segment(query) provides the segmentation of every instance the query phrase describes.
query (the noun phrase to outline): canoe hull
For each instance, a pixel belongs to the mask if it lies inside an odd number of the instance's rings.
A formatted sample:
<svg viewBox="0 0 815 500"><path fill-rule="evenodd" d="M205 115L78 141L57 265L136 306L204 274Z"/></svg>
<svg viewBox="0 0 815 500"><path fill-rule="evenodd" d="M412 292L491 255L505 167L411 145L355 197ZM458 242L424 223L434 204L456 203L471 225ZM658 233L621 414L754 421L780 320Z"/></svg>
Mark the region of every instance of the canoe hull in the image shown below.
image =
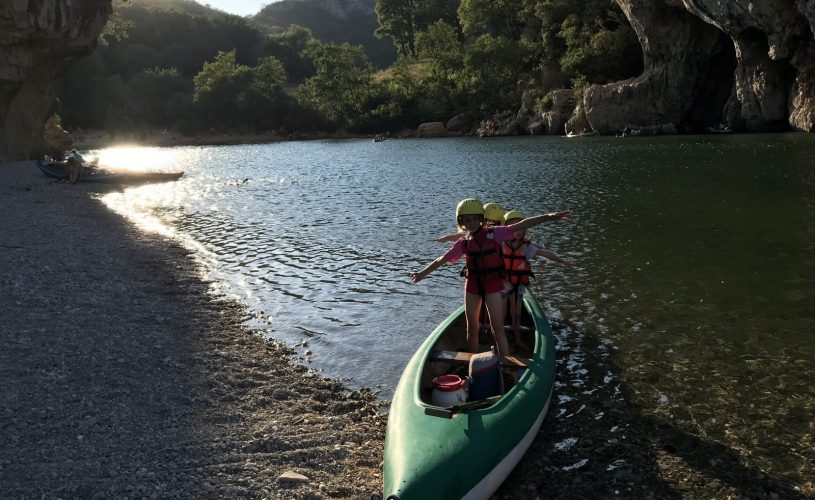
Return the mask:
<svg viewBox="0 0 815 500"><path fill-rule="evenodd" d="M86 182L118 182L123 178L123 174L100 170L96 171L87 167L83 167L81 181ZM42 160L38 160L37 165L44 174L50 177L60 179L68 179L66 164L63 162L50 162Z"/></svg>
<svg viewBox="0 0 815 500"><path fill-rule="evenodd" d="M544 419L551 401L552 390L550 390L544 406L535 422L515 448L494 467L492 471L477 484L462 499L467 500L487 499L491 498L493 493L498 489L514 468L518 464L536 436Z"/></svg>
<svg viewBox="0 0 815 500"><path fill-rule="evenodd" d="M384 498L415 499L488 499L518 462L535 437L548 408L554 384L554 343L550 327L537 302L528 293L523 302L534 323L535 347L528 367L510 390L499 400L487 408L461 411L448 418L426 415L425 409L437 409L422 396L422 385L427 383L425 367L437 343L453 325L462 321L463 308L459 308L435 329L407 365L393 397L386 434L384 469Z"/></svg>
<svg viewBox="0 0 815 500"><path fill-rule="evenodd" d="M102 169L83 167L83 174L80 179L81 182L113 183L122 184L130 184L171 181L177 180L183 176L183 172L174 172L170 173L158 172L115 172ZM38 160L37 165L42 172L51 178L63 179L67 179L67 170L64 162L49 162L42 160Z"/></svg>

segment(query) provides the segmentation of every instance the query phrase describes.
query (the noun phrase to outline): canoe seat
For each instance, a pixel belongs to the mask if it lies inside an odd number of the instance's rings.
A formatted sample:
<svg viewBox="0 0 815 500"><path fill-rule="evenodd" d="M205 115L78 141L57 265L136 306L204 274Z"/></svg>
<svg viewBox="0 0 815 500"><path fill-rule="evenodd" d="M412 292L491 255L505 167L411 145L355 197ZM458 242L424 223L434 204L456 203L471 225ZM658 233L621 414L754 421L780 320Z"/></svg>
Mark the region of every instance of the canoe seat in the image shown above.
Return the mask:
<svg viewBox="0 0 815 500"><path fill-rule="evenodd" d="M519 325L519 332L533 332L534 328L529 326L523 325ZM512 325L505 325L504 327L505 331L514 331L514 329Z"/></svg>
<svg viewBox="0 0 815 500"><path fill-rule="evenodd" d="M530 359L519 357L512 355L501 357L501 363L503 366L507 366L519 368L526 368L532 360Z"/></svg>
<svg viewBox="0 0 815 500"><path fill-rule="evenodd" d="M431 351L430 361L441 361L451 363L455 363L468 364L473 354L468 352L448 351Z"/></svg>
<svg viewBox="0 0 815 500"><path fill-rule="evenodd" d="M468 364L474 354L468 352L448 351L431 351L430 361L435 362L442 362ZM512 355L501 357L501 364L504 366L508 366L518 368L523 368L527 367L531 361L530 359Z"/></svg>

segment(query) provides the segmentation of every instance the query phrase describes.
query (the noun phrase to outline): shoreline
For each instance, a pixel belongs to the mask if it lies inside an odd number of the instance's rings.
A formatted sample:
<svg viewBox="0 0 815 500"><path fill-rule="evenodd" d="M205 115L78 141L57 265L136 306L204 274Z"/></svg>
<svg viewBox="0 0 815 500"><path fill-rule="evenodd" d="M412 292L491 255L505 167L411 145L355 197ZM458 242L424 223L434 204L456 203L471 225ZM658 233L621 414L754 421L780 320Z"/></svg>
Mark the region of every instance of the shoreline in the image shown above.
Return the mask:
<svg viewBox="0 0 815 500"><path fill-rule="evenodd" d="M199 274L192 254L170 238L143 232L95 199L106 186L67 183L45 178L30 161L0 165L0 202L8 214L0 230L0 308L6 312L0 335L0 371L5 383L0 392L0 491L11 497L215 498L365 498L381 488L386 403L367 390L351 391L338 381L321 377L295 361L292 351L280 343L266 340L244 328L245 307L213 296ZM613 361L620 354L597 349L603 338L561 319L551 319L558 338L557 385L550 409L537 437L496 497L504 499L653 498L807 498L798 487L744 463L738 451L673 425L667 416L646 413L635 404L637 392L626 384L624 372Z"/></svg>
<svg viewBox="0 0 815 500"><path fill-rule="evenodd" d="M344 132L296 134L291 137L279 135L275 133L212 133L189 136L177 133L150 130L128 133L111 133L95 130L74 132L74 141L72 148L80 150L89 150L102 149L126 145L134 145L146 147L206 146L271 143L289 141L359 139L372 139L375 134L353 134Z"/></svg>
<svg viewBox="0 0 815 500"><path fill-rule="evenodd" d="M93 198L102 186L74 185L45 178L30 161L0 165L0 201L8 216L0 229L0 255L4 320L0 335L0 374L3 378L0 444L0 491L8 497L117 498L307 497L312 498L362 498L381 488L381 457L385 423L380 401L369 390L352 391L295 363L291 349L244 329L245 307L210 295L190 252L165 237L143 232Z"/></svg>
<svg viewBox="0 0 815 500"><path fill-rule="evenodd" d="M97 130L72 132L74 139L71 147L81 151L86 151L128 146L147 147L212 146L273 143L291 141L366 139L373 140L378 134L356 134L343 131L295 134L292 138L274 133L245 133L215 132L189 136L173 132L165 132L151 129L136 132L120 133ZM455 138L466 137L484 139L496 137L543 137L582 138L582 135L537 135L521 134L486 136L482 137L475 134L450 133L444 137ZM711 133L680 134L637 134L629 137L666 137L687 135L705 137L714 137L746 135L742 132L724 133ZM407 129L387 136L386 139L418 139L416 130ZM787 131L785 132L772 132L772 134L801 134L805 132ZM625 138L618 136L603 136L595 134L586 134L587 137L610 137Z"/></svg>

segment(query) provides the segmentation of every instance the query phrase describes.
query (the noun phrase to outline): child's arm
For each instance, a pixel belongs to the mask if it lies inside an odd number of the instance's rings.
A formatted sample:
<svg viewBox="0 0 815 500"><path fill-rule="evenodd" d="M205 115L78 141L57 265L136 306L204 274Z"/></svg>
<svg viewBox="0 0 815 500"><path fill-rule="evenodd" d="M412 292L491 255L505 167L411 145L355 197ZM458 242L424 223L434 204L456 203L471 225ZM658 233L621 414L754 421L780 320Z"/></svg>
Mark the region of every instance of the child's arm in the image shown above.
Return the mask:
<svg viewBox="0 0 815 500"><path fill-rule="evenodd" d="M511 225L507 226L512 230L517 232L522 231L546 221L555 220L561 220L568 219L571 215L571 210L564 210L566 211L555 212L526 218L521 221Z"/></svg>
<svg viewBox="0 0 815 500"><path fill-rule="evenodd" d="M451 234L447 235L435 238L434 239L433 241L443 243L448 242L452 242L456 241L462 237L462 235L460 234Z"/></svg>
<svg viewBox="0 0 815 500"><path fill-rule="evenodd" d="M558 263L563 266L569 269L574 269L574 264L571 263L563 259L554 253L544 248L539 247L535 254L537 256L541 256Z"/></svg>
<svg viewBox="0 0 815 500"><path fill-rule="evenodd" d="M440 267L446 262L443 255L433 261L429 264L423 269L417 272L411 274L411 280L413 283L417 283L422 280L428 275Z"/></svg>

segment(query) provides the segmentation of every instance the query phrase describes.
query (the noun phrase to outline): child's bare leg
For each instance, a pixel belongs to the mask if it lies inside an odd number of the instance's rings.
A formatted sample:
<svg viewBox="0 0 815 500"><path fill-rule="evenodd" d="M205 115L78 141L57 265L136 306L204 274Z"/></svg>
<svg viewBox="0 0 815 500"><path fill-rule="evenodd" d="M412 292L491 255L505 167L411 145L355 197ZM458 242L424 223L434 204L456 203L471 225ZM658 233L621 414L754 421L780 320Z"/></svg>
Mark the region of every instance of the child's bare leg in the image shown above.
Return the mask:
<svg viewBox="0 0 815 500"><path fill-rule="evenodd" d="M512 312L512 325L516 343L520 348L527 349L527 346L522 337L522 333L520 328L522 309L522 305L523 299L514 294L511 296Z"/></svg>
<svg viewBox="0 0 815 500"><path fill-rule="evenodd" d="M496 293L487 294L485 300L494 337L496 344L497 353L500 358L509 354L509 348L504 329L504 323L505 311L500 291Z"/></svg>
<svg viewBox="0 0 815 500"><path fill-rule="evenodd" d="M479 344L479 325L482 303L482 297L479 295L465 292L465 312L467 331L468 350L473 353L477 353Z"/></svg>
<svg viewBox="0 0 815 500"><path fill-rule="evenodd" d="M479 327L481 328L485 328L488 326L486 322L488 320L488 316L485 303L484 302L481 309L481 313L479 321Z"/></svg>

